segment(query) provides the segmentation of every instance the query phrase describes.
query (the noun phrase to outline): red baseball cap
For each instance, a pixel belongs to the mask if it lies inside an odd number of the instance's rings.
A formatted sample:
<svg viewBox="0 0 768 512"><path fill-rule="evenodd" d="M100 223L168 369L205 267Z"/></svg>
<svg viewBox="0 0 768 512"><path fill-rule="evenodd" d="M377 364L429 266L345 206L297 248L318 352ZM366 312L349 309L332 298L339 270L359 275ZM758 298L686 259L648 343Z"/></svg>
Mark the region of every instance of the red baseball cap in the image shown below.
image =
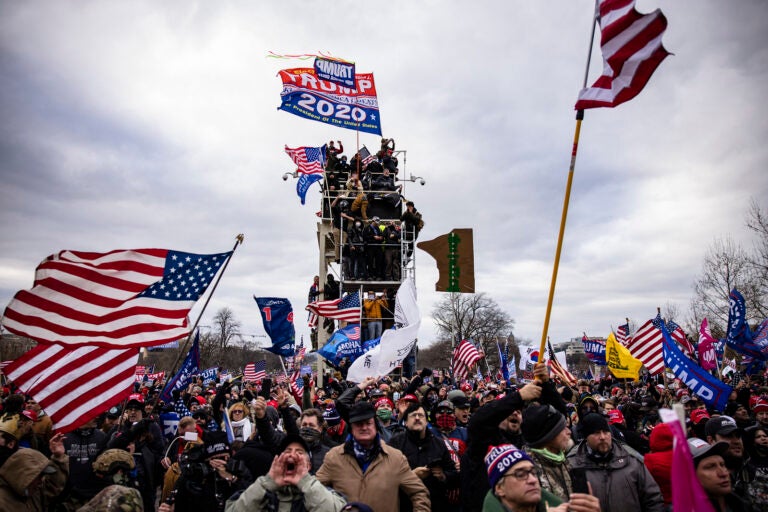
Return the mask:
<svg viewBox="0 0 768 512"><path fill-rule="evenodd" d="M613 409L608 411L609 424L616 424L623 423L625 419L623 413L618 409Z"/></svg>
<svg viewBox="0 0 768 512"><path fill-rule="evenodd" d="M765 400L761 398L759 398L755 403L752 409L754 413L764 412L768 412L768 401Z"/></svg>
<svg viewBox="0 0 768 512"><path fill-rule="evenodd" d="M34 422L37 421L37 414L35 411L31 410L24 410L21 412L21 416L22 415Z"/></svg>
<svg viewBox="0 0 768 512"><path fill-rule="evenodd" d="M402 396L399 401L410 402L415 403L419 403L419 400L417 396L413 394L407 394L403 396Z"/></svg>
<svg viewBox="0 0 768 512"><path fill-rule="evenodd" d="M702 420L711 418L705 409L693 409L690 414L690 418L693 424L699 424Z"/></svg>
<svg viewBox="0 0 768 512"><path fill-rule="evenodd" d="M140 393L135 393L128 396L128 403L132 402L133 401L137 402L141 404L144 404L144 396Z"/></svg>

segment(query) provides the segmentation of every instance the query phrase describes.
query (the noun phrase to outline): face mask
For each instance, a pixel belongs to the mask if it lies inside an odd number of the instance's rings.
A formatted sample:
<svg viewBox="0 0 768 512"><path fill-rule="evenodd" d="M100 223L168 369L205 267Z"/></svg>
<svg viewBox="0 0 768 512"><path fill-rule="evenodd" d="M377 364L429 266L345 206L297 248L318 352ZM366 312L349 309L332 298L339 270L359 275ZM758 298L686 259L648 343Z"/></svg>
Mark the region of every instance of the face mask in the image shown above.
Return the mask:
<svg viewBox="0 0 768 512"><path fill-rule="evenodd" d="M305 427L300 429L299 434L301 438L309 444L313 444L320 440L321 432L309 427Z"/></svg>
<svg viewBox="0 0 768 512"><path fill-rule="evenodd" d="M436 419L436 423L439 429L444 430L454 430L456 427L456 420L455 416L448 414L438 414Z"/></svg>
<svg viewBox="0 0 768 512"><path fill-rule="evenodd" d="M430 405L434 405L438 400L438 396L435 394L431 394L427 396L427 400Z"/></svg>
<svg viewBox="0 0 768 512"><path fill-rule="evenodd" d="M126 475L121 471L116 472L112 477L113 482L118 485L127 485L128 483L128 479Z"/></svg>
<svg viewBox="0 0 768 512"><path fill-rule="evenodd" d="M385 422L391 420L392 416L392 410L386 409L382 407L376 411L376 414L379 419Z"/></svg>

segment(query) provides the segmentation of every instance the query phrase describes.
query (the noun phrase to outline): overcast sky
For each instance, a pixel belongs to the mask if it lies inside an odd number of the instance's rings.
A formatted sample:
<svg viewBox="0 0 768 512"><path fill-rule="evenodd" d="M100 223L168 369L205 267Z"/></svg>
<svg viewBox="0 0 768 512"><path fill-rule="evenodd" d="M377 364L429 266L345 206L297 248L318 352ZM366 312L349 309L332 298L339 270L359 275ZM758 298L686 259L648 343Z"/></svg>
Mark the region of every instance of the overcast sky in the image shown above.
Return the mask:
<svg viewBox="0 0 768 512"><path fill-rule="evenodd" d="M315 212L319 207L319 186L312 189L306 206L300 206L293 181L283 182L281 174L294 170L283 146L316 146L338 138L352 155L356 133L279 112L279 69L311 65L311 61L267 59L267 53L326 53L356 61L358 72L374 72L384 134L408 152L403 172L424 177L427 186L410 185L405 192L425 217L424 241L458 228L474 228L476 290L490 295L514 320L517 337L540 340L575 125L573 106L584 77L593 3L589 0L459 2L455 1L319 2L286 0L282 2L64 2L5 2L0 11L0 173L0 304L6 304L17 290L31 287L35 266L47 255L65 249L101 251L152 246L207 254L231 249L236 233L246 234L202 319L205 325L221 307L232 307L245 335L265 333L252 295L289 297L296 312L297 335L309 334L304 321L307 290L318 265ZM768 120L765 93L768 88L768 5L762 0L676 2L643 0L636 3L641 13L661 8L670 22L663 42L670 53L639 97L614 109L589 110L584 120L550 330L555 343L580 335L604 336L627 317L642 323L668 302L686 311L705 252L716 236L748 241L743 219L751 197L768 209ZM418 250L417 285L423 320L420 336L423 347L436 337L430 311L443 295L434 291L437 272L431 257ZM589 81L600 73L599 32ZM360 143L375 148L379 137L362 134Z"/></svg>

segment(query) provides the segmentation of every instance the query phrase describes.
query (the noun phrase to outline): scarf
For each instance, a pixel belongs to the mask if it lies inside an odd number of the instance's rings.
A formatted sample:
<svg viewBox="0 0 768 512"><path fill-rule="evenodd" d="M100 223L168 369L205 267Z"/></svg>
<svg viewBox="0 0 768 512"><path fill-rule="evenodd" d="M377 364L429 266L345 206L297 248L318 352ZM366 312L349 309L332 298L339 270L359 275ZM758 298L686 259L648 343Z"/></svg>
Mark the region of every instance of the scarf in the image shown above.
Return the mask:
<svg viewBox="0 0 768 512"><path fill-rule="evenodd" d="M352 450L357 461L364 474L367 468L379 453L380 449L380 436L377 434L370 448L365 448L354 439L350 434L349 439L351 443Z"/></svg>
<svg viewBox="0 0 768 512"><path fill-rule="evenodd" d="M564 452L560 452L559 454L555 454L545 448L540 449L532 448L528 450L548 460L558 464L562 464L566 460L566 456Z"/></svg>

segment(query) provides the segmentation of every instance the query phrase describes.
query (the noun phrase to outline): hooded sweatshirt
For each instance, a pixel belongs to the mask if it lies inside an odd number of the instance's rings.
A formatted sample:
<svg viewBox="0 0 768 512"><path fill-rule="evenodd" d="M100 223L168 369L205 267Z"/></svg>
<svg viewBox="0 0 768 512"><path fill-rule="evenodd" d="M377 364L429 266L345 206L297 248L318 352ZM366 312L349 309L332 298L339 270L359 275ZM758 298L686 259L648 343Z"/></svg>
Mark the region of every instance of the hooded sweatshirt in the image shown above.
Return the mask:
<svg viewBox="0 0 768 512"><path fill-rule="evenodd" d="M0 510L15 511L43 511L48 509L48 503L56 496L62 492L67 480L69 459L66 455L54 455L50 460L34 449L18 449L3 465L0 469ZM57 470L53 473L45 476L42 484L28 496L26 496L27 487L50 465Z"/></svg>
<svg viewBox="0 0 768 512"><path fill-rule="evenodd" d="M668 425L661 423L654 428L650 436L650 452L644 456L644 462L649 471L659 486L661 490L665 504L671 504L672 500L671 475L672 465L673 435L671 430Z"/></svg>

